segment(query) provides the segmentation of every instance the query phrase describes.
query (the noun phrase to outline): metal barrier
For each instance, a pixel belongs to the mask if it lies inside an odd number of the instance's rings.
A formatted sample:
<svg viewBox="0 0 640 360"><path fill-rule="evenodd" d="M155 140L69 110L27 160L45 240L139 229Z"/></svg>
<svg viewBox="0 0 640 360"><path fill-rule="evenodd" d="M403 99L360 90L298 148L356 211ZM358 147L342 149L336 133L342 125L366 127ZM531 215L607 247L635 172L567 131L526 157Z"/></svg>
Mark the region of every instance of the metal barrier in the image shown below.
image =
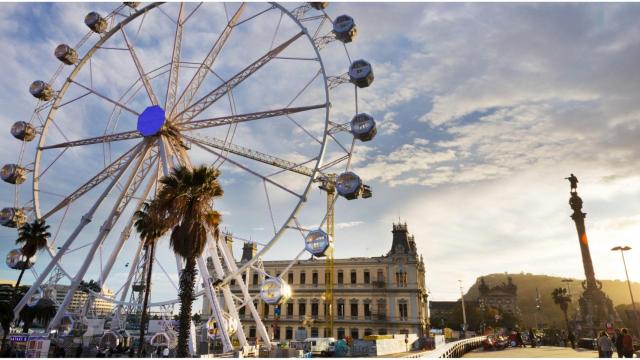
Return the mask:
<svg viewBox="0 0 640 360"><path fill-rule="evenodd" d="M443 347L434 350L423 354L421 357L438 358L461 358L464 354L482 346L482 342L488 337L486 336L477 336L472 338L461 340L445 344Z"/></svg>

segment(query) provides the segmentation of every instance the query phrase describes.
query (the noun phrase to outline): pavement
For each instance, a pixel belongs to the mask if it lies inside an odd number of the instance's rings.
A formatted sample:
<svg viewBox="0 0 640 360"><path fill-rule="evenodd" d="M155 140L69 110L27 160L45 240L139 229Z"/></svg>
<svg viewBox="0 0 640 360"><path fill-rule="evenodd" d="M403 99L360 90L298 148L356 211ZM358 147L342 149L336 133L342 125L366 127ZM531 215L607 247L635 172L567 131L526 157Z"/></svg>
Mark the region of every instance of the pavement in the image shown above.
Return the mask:
<svg viewBox="0 0 640 360"><path fill-rule="evenodd" d="M480 349L475 350L464 355L467 358L598 358L598 352L594 350L580 349L574 349L567 347L561 347L541 346L543 347L529 348L508 348L504 350L494 351L484 351ZM613 357L617 359L617 354L614 353Z"/></svg>

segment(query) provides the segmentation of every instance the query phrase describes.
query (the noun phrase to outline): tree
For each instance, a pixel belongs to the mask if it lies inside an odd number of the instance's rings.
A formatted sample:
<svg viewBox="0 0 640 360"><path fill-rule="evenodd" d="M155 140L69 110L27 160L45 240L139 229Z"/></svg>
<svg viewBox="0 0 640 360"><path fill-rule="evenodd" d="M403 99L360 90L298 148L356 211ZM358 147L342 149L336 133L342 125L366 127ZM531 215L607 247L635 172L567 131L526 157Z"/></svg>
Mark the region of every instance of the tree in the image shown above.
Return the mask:
<svg viewBox="0 0 640 360"><path fill-rule="evenodd" d="M173 169L171 174L160 179L161 187L152 205L159 214L159 219L166 225L171 228L170 244L174 252L185 260L185 266L180 275L179 296L181 305L180 312L177 357L189 357L188 340L191 323L191 315L196 274L196 260L204 251L207 241L207 234L212 232L215 242L219 240L219 225L221 221L221 214L213 209L213 200L223 195L223 191L218 181L219 171L213 167L201 166L192 170L185 167L178 167Z"/></svg>
<svg viewBox="0 0 640 360"><path fill-rule="evenodd" d="M46 224L44 220L38 219L31 223L25 223L19 230L19 235L16 241L16 245L22 245L22 252L26 259L25 264L22 268L14 289L14 295L12 299L12 304L15 300L15 295L20 284L25 271L29 266L28 265L31 258L41 249L46 247L48 243L48 239L51 235L48 231L50 226Z"/></svg>
<svg viewBox="0 0 640 360"><path fill-rule="evenodd" d="M569 339L573 339L573 334L569 323L568 314L568 309L571 302L571 296L568 292L566 288L555 288L551 294L553 299L554 303L558 305L564 314L565 322L567 328L567 332ZM572 347L575 347L572 340Z"/></svg>
<svg viewBox="0 0 640 360"><path fill-rule="evenodd" d="M156 241L168 230L159 219L158 221L157 212L152 210L151 203L145 202L140 210L135 212L134 216L135 218L134 226L140 237L140 240L144 242L147 268L146 269L146 283L144 289L144 298L140 326L140 336L138 353L141 358L143 355L143 351L145 331L147 319L147 312L151 283Z"/></svg>
<svg viewBox="0 0 640 360"><path fill-rule="evenodd" d="M33 324L34 321L36 321L45 328L49 322L55 315L57 311L57 307L53 301L49 299L43 298L38 301L34 306L26 306L21 310L20 315L20 319L23 323L23 333L27 333Z"/></svg>

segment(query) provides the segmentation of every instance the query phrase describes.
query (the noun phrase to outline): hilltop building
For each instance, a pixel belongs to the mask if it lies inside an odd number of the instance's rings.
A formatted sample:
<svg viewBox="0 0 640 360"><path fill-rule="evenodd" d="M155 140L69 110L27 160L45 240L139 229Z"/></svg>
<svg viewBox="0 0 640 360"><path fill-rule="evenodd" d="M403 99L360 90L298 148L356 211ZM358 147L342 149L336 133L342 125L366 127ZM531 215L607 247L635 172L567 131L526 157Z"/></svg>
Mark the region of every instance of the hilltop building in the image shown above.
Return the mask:
<svg viewBox="0 0 640 360"><path fill-rule="evenodd" d="M512 315L518 315L519 311L517 304L517 287L513 282L511 277L508 277L508 282L493 287L489 287L485 282L484 278L481 276L478 288L480 294L478 298L478 302L484 302L485 306L492 307L498 309L502 312L508 313Z"/></svg>
<svg viewBox="0 0 640 360"><path fill-rule="evenodd" d="M428 332L427 289L425 283L425 267L422 257L418 255L414 237L409 234L406 224L393 224L391 248L386 255L377 257L360 257L334 260L334 327L332 335L327 332L326 325L324 296L325 286L325 259L301 260L294 264L284 278L292 288L293 297L279 308L280 315L276 316L274 307L257 300L256 305L260 315L274 341L281 341L320 336L342 338L349 336L355 339L374 334L415 333L420 335ZM263 261L265 272L276 277L289 265L289 261ZM241 309L240 314L247 337L251 340L256 338L256 330L249 312ZM258 292L263 276L253 271L247 282L252 295ZM251 258L258 252L255 244L245 243L239 265ZM205 297L202 316L210 316L209 304ZM231 283L235 295L240 295L239 288ZM226 237L227 245L231 245L232 237Z"/></svg>

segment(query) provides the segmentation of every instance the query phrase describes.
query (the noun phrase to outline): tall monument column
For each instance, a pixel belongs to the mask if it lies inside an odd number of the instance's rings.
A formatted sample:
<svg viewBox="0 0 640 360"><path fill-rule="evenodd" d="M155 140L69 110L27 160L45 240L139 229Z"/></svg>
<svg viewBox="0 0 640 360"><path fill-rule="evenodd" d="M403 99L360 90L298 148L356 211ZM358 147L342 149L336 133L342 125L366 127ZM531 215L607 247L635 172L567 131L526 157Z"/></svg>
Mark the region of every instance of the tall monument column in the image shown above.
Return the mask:
<svg viewBox="0 0 640 360"><path fill-rule="evenodd" d="M586 279L582 285L584 291L579 301L580 307L580 311L576 324L578 328L577 333L583 336L589 336L596 337L599 331L604 330L607 322L613 323L617 317L613 308L612 302L602 290L602 283L596 280L593 264L591 257L586 233L585 222L586 213L582 212L583 200L578 196L577 189L578 178L572 173L567 179L571 183L569 204L573 212L571 217L575 223L578 236L584 270Z"/></svg>

